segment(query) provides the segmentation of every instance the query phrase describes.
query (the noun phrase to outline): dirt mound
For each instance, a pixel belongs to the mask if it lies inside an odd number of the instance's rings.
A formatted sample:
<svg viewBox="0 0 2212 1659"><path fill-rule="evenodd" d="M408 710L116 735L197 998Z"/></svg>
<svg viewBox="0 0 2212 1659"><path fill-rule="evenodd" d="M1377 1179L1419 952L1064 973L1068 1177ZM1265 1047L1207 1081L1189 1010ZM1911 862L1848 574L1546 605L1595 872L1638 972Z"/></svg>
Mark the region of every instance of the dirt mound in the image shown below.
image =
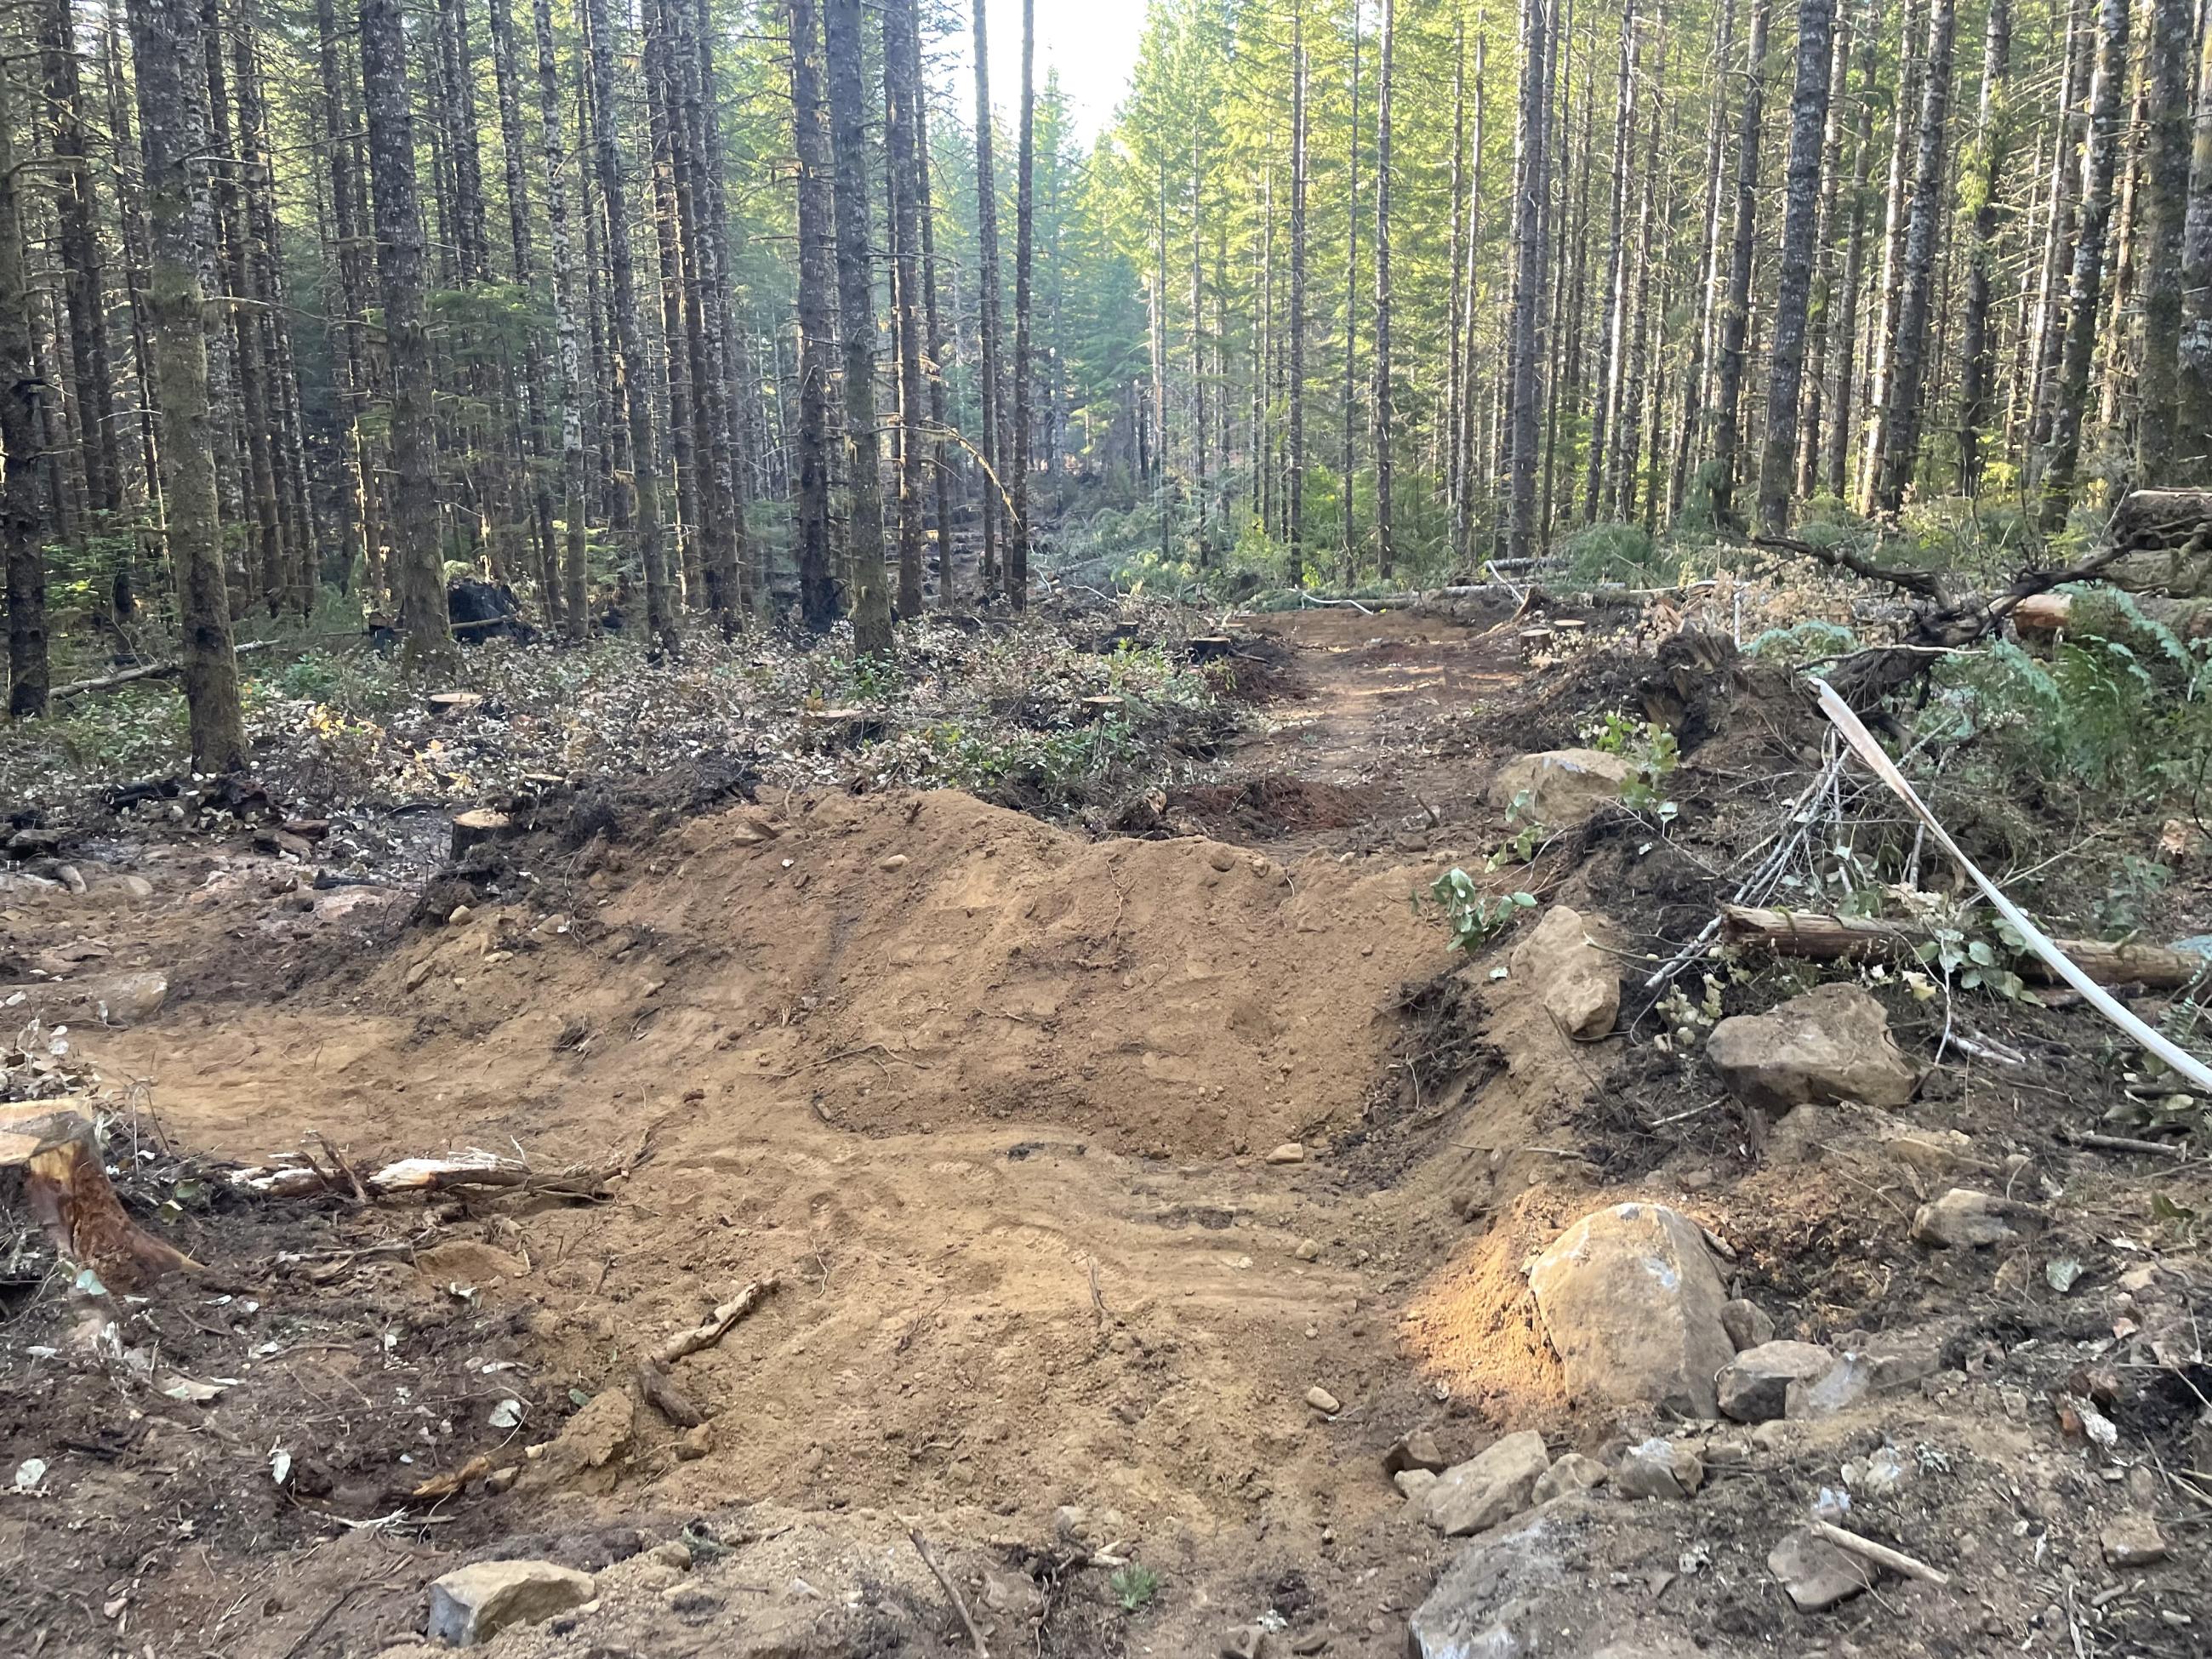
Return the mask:
<svg viewBox="0 0 2212 1659"><path fill-rule="evenodd" d="M538 902L488 908L421 935L370 980L369 1005L411 1029L418 1056L449 1071L433 1116L379 1134L392 1144L499 1133L538 1091L562 1101L705 1099L718 1117L811 1114L833 1127L878 1135L990 1120L1047 1124L1122 1151L1189 1157L1266 1150L1354 1114L1392 1039L1389 993L1441 964L1443 935L1408 914L1419 872L1309 860L1291 870L1243 849L1200 840L1091 842L955 793L803 799L700 819L639 849L594 848L589 871L542 871ZM389 1096L363 1104L380 1116L416 1117ZM554 1116L582 1125L592 1113L565 1103ZM544 1114L520 1117L543 1134Z"/></svg>

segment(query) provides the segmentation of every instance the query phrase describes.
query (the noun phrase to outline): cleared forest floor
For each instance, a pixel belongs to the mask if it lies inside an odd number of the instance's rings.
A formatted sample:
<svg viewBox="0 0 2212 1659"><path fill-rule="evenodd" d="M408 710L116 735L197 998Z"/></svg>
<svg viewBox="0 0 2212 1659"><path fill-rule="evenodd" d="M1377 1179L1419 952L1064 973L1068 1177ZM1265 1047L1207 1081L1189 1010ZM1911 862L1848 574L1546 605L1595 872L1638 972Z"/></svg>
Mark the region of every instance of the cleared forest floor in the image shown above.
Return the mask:
<svg viewBox="0 0 2212 1659"><path fill-rule="evenodd" d="M2206 1525L2167 1472L2205 1466L2203 1360L2134 1369L2132 1339L2183 1340L2204 1304L2206 1266L2191 1230L2147 1223L2142 1164L2058 1148L2055 1132L2094 1122L2088 1017L2027 1012L2032 1068L1939 1067L1907 1116L1966 1136L1954 1155L2044 1211L2019 1250L1929 1252L1905 1236L1930 1172L1887 1158L1847 1112L1755 1149L1710 1079L1640 1045L1571 1042L1490 956L1462 968L1408 896L1503 837L1485 790L1498 763L1624 702L1644 662L1601 653L1532 672L1505 621L1334 611L1253 619L1242 653L1269 690L1206 783L1164 791L1168 838L1086 837L961 793L781 790L690 818L617 817L582 845L520 840L457 915L446 890L307 889L270 854L116 839L80 849L88 893L8 893L9 977L68 962L167 974L167 1006L140 1025L69 1034L110 1084L142 1079L140 1159L117 1177L206 1268L194 1284L118 1306L106 1360L88 1358L58 1291L21 1297L0 1329L0 1475L37 1458L42 1474L0 1502L0 1648L32 1654L216 1654L256 1659L413 1651L431 1578L482 1557L544 1557L600 1574L596 1602L495 1641L498 1656L1060 1655L1403 1654L1407 1619L1455 1556L1383 1473L1392 1442L1425 1428L1454 1462L1516 1430L1597 1455L1619 1447L1612 1413L1568 1395L1526 1289L1524 1262L1579 1214L1632 1197L1675 1205L1727 1243L1733 1283L1790 1334L1925 1358L1915 1382L1815 1421L1700 1433L1707 1484L1689 1501L1566 1498L1502 1599L1542 1601L1547 1654L2202 1652ZM1677 846L1601 827L1565 839L1514 880L1613 919L1633 960L1680 941L1814 756L1786 713L1755 708L1683 765ZM464 1148L621 1170L596 1203L538 1194L276 1200L175 1184L200 1159L258 1163L313 1135L357 1166ZM1948 1589L1903 1579L1819 1618L1793 1609L1765 1559L1826 1489L1848 1494L1850 1521L1951 1571ZM770 1274L762 1307L672 1370L708 1422L687 1431L630 1396L640 1356ZM2161 1511L2174 1556L2141 1571L2106 1567L2100 1530L2129 1508ZM2112 1457L2068 1435L2052 1401L2112 1368ZM2212 1202L2200 1165L2153 1170L2167 1216ZM198 1404L131 1380L130 1350L216 1391ZM1899 1039L1924 1061L1936 1033L1900 1002ZM908 1533L961 1591L973 1637Z"/></svg>

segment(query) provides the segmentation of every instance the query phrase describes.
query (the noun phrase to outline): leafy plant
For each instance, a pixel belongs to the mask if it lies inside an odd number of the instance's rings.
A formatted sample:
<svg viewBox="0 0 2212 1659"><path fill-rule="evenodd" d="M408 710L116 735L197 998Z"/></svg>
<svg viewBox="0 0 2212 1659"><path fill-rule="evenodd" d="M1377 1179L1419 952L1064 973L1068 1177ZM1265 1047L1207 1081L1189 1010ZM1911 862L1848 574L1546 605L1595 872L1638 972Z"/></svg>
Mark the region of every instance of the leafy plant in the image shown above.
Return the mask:
<svg viewBox="0 0 2212 1659"><path fill-rule="evenodd" d="M1486 861L1486 870L1493 872L1509 865L1526 865L1531 862L1549 836L1549 828L1534 816L1533 790L1524 789L1516 793L1508 808L1508 823L1518 823L1517 831L1489 854Z"/></svg>
<svg viewBox="0 0 2212 1659"><path fill-rule="evenodd" d="M1160 1575L1154 1570L1141 1564L1131 1563L1115 1571L1109 1578L1109 1586L1124 1613L1134 1613L1151 1603L1158 1595L1161 1582Z"/></svg>
<svg viewBox="0 0 2212 1659"><path fill-rule="evenodd" d="M1466 871L1455 866L1437 878L1428 890L1425 905L1438 911L1451 931L1453 947L1472 956L1508 930L1523 912L1536 906L1534 896L1522 890L1502 895L1487 894ZM1417 915L1425 908L1421 895L1414 895L1414 907Z"/></svg>
<svg viewBox="0 0 2212 1659"><path fill-rule="evenodd" d="M1638 722L1617 711L1610 711L1597 724L1584 728L1583 736L1592 748L1627 759L1633 770L1621 787L1620 800L1633 811L1654 818L1662 826L1676 817L1679 806L1666 795L1666 783L1680 763L1679 744L1673 732L1658 722Z"/></svg>

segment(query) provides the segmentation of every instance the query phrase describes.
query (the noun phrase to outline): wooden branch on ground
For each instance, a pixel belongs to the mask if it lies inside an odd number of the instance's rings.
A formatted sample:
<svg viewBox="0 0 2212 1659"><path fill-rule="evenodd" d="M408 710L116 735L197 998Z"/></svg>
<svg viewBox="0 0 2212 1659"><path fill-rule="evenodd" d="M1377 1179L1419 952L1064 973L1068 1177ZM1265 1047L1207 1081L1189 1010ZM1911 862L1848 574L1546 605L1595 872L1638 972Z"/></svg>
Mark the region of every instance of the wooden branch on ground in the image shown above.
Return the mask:
<svg viewBox="0 0 2212 1659"><path fill-rule="evenodd" d="M976 1659L992 1659L987 1643L957 1589L933 1558L918 1528L909 1528L908 1536L921 1559L952 1602L956 1611L971 1641Z"/></svg>
<svg viewBox="0 0 2212 1659"><path fill-rule="evenodd" d="M633 1372L640 1397L679 1428L697 1427L706 1421L706 1414L678 1389L665 1370L650 1358L640 1361Z"/></svg>
<svg viewBox="0 0 2212 1659"><path fill-rule="evenodd" d="M1816 1518L1809 1523L1812 1532L1836 1547L1902 1575L1942 1588L1949 1584L1949 1576L1907 1554Z"/></svg>
<svg viewBox="0 0 2212 1659"><path fill-rule="evenodd" d="M130 1219L108 1179L92 1121L74 1102L61 1100L0 1105L0 1170L21 1170L29 1210L64 1257L92 1271L112 1290L131 1290L171 1272L195 1268L197 1262Z"/></svg>
<svg viewBox="0 0 2212 1659"><path fill-rule="evenodd" d="M410 1158L390 1163L366 1175L325 1169L311 1162L252 1167L233 1171L229 1181L235 1188L271 1197L305 1197L331 1190L348 1192L362 1187L371 1198L466 1188L516 1189L553 1196L582 1199L603 1198L609 1181L627 1171L628 1165L574 1164L550 1170L539 1170L523 1161L474 1150L455 1158Z"/></svg>
<svg viewBox="0 0 2212 1659"><path fill-rule="evenodd" d="M182 665L178 660L142 665L106 675L67 683L49 691L49 701L60 701L81 695L112 690L140 681L171 678L181 672ZM234 654L240 657L287 647L301 649L311 648L305 642L288 641L247 641L235 646Z"/></svg>
<svg viewBox="0 0 2212 1659"><path fill-rule="evenodd" d="M1802 913L1731 904L1722 907L1724 935L1735 943L1761 945L1778 954L1821 961L1911 953L1929 936L1908 924L1819 913ZM2062 939L2052 942L2091 978L2104 986L2136 983L2160 989L2182 988L2208 973L2206 957L2148 945ZM2029 956L2014 964L2024 977L2045 983L2060 982L2057 975L2039 959Z"/></svg>
<svg viewBox="0 0 2212 1659"><path fill-rule="evenodd" d="M770 1273L745 1285L736 1297L717 1307L708 1319L698 1326L670 1339L649 1356L649 1364L665 1370L686 1357L718 1343L729 1329L756 1310L770 1295L781 1287L780 1275Z"/></svg>

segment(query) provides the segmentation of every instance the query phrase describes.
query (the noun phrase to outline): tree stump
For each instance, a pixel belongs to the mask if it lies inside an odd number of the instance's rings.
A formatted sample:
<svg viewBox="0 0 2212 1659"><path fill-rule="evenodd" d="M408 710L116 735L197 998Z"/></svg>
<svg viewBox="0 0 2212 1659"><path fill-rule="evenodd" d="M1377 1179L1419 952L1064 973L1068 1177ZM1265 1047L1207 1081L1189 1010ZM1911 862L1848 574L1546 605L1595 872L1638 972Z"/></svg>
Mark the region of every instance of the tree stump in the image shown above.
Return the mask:
<svg viewBox="0 0 2212 1659"><path fill-rule="evenodd" d="M431 712L440 719L455 719L476 711L485 702L483 694L463 690L446 690L428 694L424 701Z"/></svg>
<svg viewBox="0 0 2212 1659"><path fill-rule="evenodd" d="M487 808L468 810L455 815L452 822L451 858L458 861L470 850L477 845L504 837L514 831L514 821L507 813Z"/></svg>
<svg viewBox="0 0 2212 1659"><path fill-rule="evenodd" d="M112 1290L132 1290L169 1273L198 1266L189 1257L131 1220L108 1180L91 1120L75 1101L65 1099L0 1105L0 1171L20 1170L28 1209L61 1255L91 1270Z"/></svg>

